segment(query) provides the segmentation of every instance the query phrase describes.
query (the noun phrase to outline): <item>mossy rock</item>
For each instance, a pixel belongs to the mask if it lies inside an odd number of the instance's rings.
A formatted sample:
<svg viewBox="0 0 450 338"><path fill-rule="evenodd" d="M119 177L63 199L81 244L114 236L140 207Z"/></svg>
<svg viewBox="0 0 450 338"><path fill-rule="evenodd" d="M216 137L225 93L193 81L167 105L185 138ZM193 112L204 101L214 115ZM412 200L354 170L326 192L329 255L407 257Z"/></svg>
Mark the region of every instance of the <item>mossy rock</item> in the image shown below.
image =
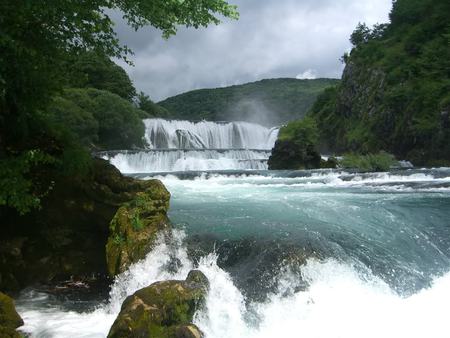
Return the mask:
<svg viewBox="0 0 450 338"><path fill-rule="evenodd" d="M22 338L22 336L15 330L11 328L0 326L0 337L3 338Z"/></svg>
<svg viewBox="0 0 450 338"><path fill-rule="evenodd" d="M0 337L21 337L15 330L17 328L23 325L24 323L22 319L16 311L13 299L6 295L0 292Z"/></svg>
<svg viewBox="0 0 450 338"><path fill-rule="evenodd" d="M0 208L1 227L0 232L0 290L7 292L16 292L28 286L38 283L55 283L73 278L87 280L94 276L99 279L109 279L105 250L109 238L111 221L120 208L132 202L146 204L139 216L141 220L151 217L153 223L168 223L165 214L168 207L169 194L159 180L140 180L122 175L119 170L105 160L94 159L90 172L79 176L62 175L57 177L53 188L42 200L42 208L20 216L15 210L8 208ZM117 239L122 234L117 232ZM146 226L147 219L143 222Z"/></svg>
<svg viewBox="0 0 450 338"><path fill-rule="evenodd" d="M133 263L143 258L152 248L159 231L169 228L170 224L167 215L169 204L170 194L164 186L159 180L151 180L146 182L145 188L142 192L138 192L131 201L123 204L116 213L110 224L110 232L106 248L106 256L108 272L112 277L124 271Z"/></svg>
<svg viewBox="0 0 450 338"><path fill-rule="evenodd" d="M154 338L199 338L204 336L199 329L191 323L196 310L204 306L206 294L209 287L209 283L205 275L197 270L192 270L184 281L177 280L157 282L149 286L138 291L126 299L123 304L120 312L109 332L108 338L129 338L133 337Z"/></svg>

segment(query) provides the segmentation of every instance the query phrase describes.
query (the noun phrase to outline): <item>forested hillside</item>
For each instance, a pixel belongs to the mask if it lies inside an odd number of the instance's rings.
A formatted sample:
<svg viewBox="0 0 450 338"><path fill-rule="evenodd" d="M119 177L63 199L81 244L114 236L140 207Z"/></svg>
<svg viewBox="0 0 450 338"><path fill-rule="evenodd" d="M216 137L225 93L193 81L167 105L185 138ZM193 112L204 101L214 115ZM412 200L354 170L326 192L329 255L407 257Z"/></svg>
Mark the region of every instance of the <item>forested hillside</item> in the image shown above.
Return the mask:
<svg viewBox="0 0 450 338"><path fill-rule="evenodd" d="M221 88L195 90L169 98L158 103L169 111L170 117L178 119L197 120L203 119L217 121L242 120L267 124L278 124L303 117L311 107L319 93L326 88L337 84L339 80L331 79L301 80L286 78L279 79L268 79L256 82Z"/></svg>
<svg viewBox="0 0 450 338"><path fill-rule="evenodd" d="M450 2L445 0L398 0L394 2L389 24L376 26L371 29L361 23L350 37L354 47L349 55L344 55L343 60L346 64L341 83L333 88L328 89L320 96L309 114L316 119L321 135L322 148L337 152L352 151L362 153L372 153L384 150L392 153L399 157L409 159L417 164L443 165L450 162L450 21Z"/></svg>

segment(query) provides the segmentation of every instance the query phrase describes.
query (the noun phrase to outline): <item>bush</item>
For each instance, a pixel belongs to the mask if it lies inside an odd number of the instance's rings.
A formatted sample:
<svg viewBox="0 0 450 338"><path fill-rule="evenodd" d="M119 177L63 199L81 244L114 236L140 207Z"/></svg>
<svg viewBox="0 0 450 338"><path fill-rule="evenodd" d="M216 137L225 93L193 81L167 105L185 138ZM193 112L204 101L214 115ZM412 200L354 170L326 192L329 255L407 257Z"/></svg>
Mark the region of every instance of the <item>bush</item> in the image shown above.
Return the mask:
<svg viewBox="0 0 450 338"><path fill-rule="evenodd" d="M305 117L304 119L295 121L289 123L285 126L281 128L278 139L281 141L291 141L300 146L316 145L318 141L319 135L317 126L316 122L313 118L309 117Z"/></svg>
<svg viewBox="0 0 450 338"><path fill-rule="evenodd" d="M339 163L343 168L347 168L356 169L363 171L386 171L390 169L396 162L395 157L391 154L385 152L381 152L377 154L358 155L356 154L346 154L343 158Z"/></svg>

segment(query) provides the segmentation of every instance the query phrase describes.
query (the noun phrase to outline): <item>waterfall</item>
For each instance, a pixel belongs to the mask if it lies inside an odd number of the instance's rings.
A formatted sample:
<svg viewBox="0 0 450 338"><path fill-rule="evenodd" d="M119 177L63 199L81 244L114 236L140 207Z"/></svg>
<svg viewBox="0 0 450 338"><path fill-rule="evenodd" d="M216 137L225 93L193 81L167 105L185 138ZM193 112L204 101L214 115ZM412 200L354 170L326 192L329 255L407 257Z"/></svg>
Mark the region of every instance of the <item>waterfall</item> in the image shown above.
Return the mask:
<svg viewBox="0 0 450 338"><path fill-rule="evenodd" d="M146 129L145 138L151 149L196 149L200 148L211 149L262 149L269 150L273 147L276 137L278 129L274 127L270 129L257 124L245 122L215 122L205 121L195 122L176 120L152 119L146 119L144 122Z"/></svg>
<svg viewBox="0 0 450 338"><path fill-rule="evenodd" d="M97 155L107 159L124 173L166 172L171 171L239 170L267 170L267 160L278 135L278 128L267 128L257 124L245 122L215 122L205 121L195 122L176 120L166 120L157 118L143 120L146 128L145 136L149 149L102 152Z"/></svg>

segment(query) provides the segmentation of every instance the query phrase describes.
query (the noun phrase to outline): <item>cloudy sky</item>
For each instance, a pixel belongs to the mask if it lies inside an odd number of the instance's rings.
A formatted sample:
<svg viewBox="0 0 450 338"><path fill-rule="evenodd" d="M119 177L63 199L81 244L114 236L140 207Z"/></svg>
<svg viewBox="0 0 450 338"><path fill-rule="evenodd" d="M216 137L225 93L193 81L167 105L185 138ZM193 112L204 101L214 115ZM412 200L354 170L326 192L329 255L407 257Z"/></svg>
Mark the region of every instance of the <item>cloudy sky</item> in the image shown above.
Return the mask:
<svg viewBox="0 0 450 338"><path fill-rule="evenodd" d="M120 19L119 15L115 16L117 32L120 40L136 53L133 57L134 67L123 65L133 80L138 90L146 93L155 101L193 89L218 87L249 82L266 78L287 77L307 78L326 77L340 78L343 66L339 61L340 56L350 48L349 36L359 21L370 25L387 22L392 0L230 0L229 2L238 5L240 16L238 21L226 20L220 25L197 30L180 28L177 35L167 40L162 39L160 32L152 28L146 28L136 32L127 27Z"/></svg>

